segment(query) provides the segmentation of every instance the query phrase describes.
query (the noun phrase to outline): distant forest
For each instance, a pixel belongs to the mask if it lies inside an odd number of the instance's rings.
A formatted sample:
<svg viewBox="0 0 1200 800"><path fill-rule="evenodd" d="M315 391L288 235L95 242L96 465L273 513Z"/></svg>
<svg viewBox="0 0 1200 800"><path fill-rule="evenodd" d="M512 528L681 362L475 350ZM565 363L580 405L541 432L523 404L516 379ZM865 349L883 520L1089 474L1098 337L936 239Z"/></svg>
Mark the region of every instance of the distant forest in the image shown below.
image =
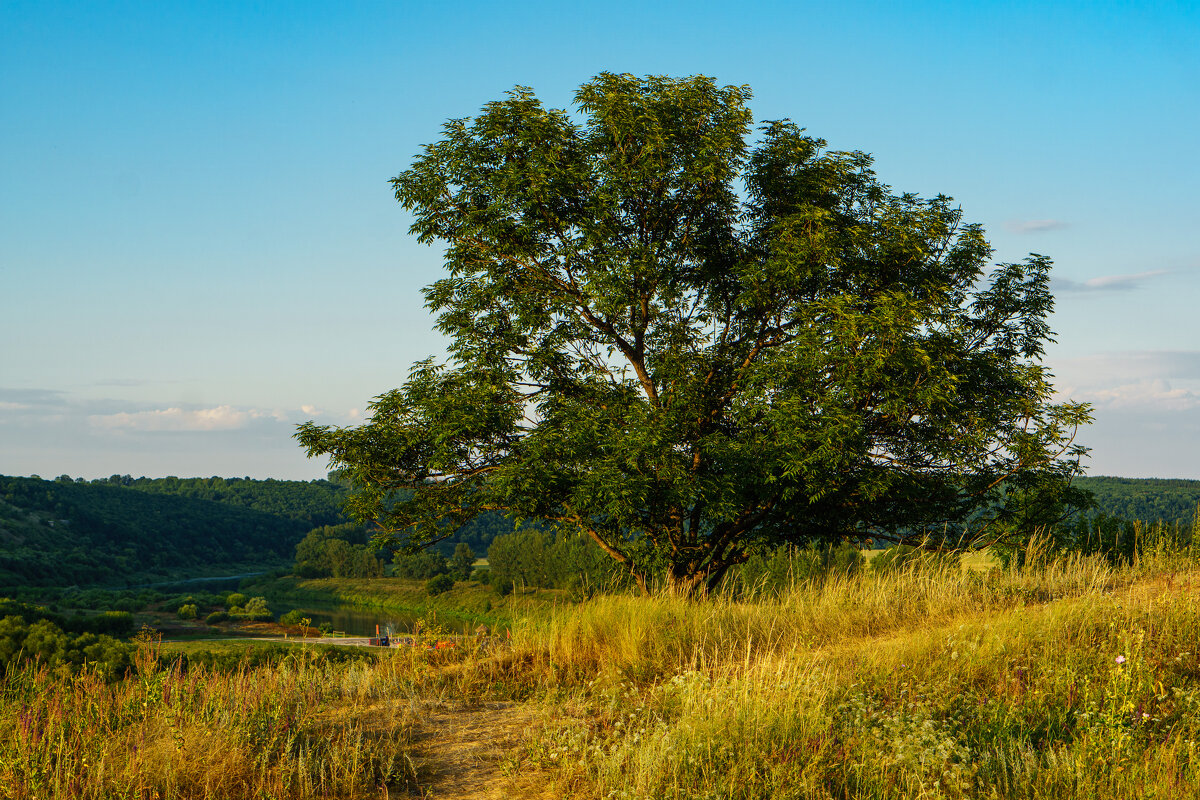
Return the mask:
<svg viewBox="0 0 1200 800"><path fill-rule="evenodd" d="M134 478L128 475L90 481L63 475L53 480L0 476L0 595L5 587L121 585L290 566L296 557L296 546L311 530L348 522L341 508L349 488L337 480L292 481L239 478ZM447 557L459 541L467 542L475 553L484 554L496 535L513 532L513 522L498 514L485 514L464 526L455 537L435 548Z"/></svg>
<svg viewBox="0 0 1200 800"><path fill-rule="evenodd" d="M340 506L345 490L329 482L256 481L244 479L135 479L118 477L88 483L63 476L51 482L35 478L0 477L0 585L87 585L124 583L275 566L292 560L296 543L313 527L342 521Z"/></svg>
<svg viewBox="0 0 1200 800"><path fill-rule="evenodd" d="M1093 493L1097 507L1089 513L1101 513L1111 516L1151 523L1157 522L1191 524L1200 504L1200 481L1180 479L1139 479L1097 476L1076 479L1076 485Z"/></svg>
<svg viewBox="0 0 1200 800"><path fill-rule="evenodd" d="M338 480L291 481L238 478L137 478L117 476L88 482L63 475L54 480L0 476L0 587L119 585L290 566L296 557L296 545L313 529L347 523L341 507L349 489ZM1078 485L1094 493L1097 507L1086 512L1141 521L1191 524L1200 500L1200 481L1091 477L1078 479ZM456 543L465 541L476 555L484 555L496 536L513 532L513 521L491 512L465 525L453 538L434 546L445 557L453 553Z"/></svg>

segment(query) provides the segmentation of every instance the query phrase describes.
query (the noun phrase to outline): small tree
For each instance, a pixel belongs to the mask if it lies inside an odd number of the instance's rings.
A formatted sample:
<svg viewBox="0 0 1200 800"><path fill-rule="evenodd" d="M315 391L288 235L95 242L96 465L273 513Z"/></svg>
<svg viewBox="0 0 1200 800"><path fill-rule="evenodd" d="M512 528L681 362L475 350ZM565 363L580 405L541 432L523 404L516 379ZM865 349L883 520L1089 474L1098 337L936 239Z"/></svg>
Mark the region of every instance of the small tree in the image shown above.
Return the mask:
<svg viewBox="0 0 1200 800"><path fill-rule="evenodd" d="M979 225L967 224L949 198L897 194L877 179L866 153L833 151L789 121L769 122L753 136L748 87L719 86L709 78L638 77L605 73L580 87L577 116L546 107L520 87L473 119L454 119L393 184L420 242L443 244L449 276L425 290L439 330L449 337L450 364L419 361L405 386L374 399L369 422L354 429L303 424L296 435L310 456L324 455L355 486L350 511L381 526L378 543L419 548L440 540L483 511L500 510L588 535L644 588L658 575L676 592L704 591L754 552L786 543L875 538L897 541L1019 537L1057 517L1079 495L1068 486L1084 450L1073 444L1075 429L1090 418L1085 404L1052 402L1051 378L1039 362L1050 333L1049 260L1038 255L986 271L991 251Z"/></svg>
<svg viewBox="0 0 1200 800"><path fill-rule="evenodd" d="M450 574L457 580L464 581L469 579L474 568L475 556L468 544L460 542L456 544L454 553L450 561Z"/></svg>

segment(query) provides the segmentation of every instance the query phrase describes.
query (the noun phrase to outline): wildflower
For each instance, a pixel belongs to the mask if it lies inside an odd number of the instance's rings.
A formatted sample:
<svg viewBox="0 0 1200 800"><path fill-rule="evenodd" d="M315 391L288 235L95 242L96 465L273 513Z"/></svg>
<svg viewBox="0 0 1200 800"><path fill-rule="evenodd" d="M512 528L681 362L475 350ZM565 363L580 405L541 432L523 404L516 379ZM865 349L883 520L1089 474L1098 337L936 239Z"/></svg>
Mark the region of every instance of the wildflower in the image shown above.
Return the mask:
<svg viewBox="0 0 1200 800"><path fill-rule="evenodd" d="M1127 661L1124 655L1118 655L1115 659L1115 663L1119 665L1123 664Z"/></svg>

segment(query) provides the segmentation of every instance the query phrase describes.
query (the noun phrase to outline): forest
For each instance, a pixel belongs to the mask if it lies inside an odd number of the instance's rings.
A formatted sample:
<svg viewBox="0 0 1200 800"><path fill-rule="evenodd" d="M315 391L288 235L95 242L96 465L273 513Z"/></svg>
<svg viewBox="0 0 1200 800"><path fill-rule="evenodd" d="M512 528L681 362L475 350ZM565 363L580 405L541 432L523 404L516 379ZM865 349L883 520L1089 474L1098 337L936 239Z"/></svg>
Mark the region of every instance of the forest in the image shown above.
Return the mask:
<svg viewBox="0 0 1200 800"><path fill-rule="evenodd" d="M108 481L82 482L63 477L53 481L19 477L0 477L0 583L9 586L115 585L242 570L269 568L291 560L297 542L315 525L340 520L338 489L325 481L316 483L209 479L139 479L126 486Z"/></svg>
<svg viewBox="0 0 1200 800"><path fill-rule="evenodd" d="M1189 523L1193 520L1200 502L1200 481L1180 479L1130 478L1096 476L1076 478L1076 485L1092 493L1096 504L1094 511L1110 516L1150 523L1158 522L1171 523Z"/></svg>

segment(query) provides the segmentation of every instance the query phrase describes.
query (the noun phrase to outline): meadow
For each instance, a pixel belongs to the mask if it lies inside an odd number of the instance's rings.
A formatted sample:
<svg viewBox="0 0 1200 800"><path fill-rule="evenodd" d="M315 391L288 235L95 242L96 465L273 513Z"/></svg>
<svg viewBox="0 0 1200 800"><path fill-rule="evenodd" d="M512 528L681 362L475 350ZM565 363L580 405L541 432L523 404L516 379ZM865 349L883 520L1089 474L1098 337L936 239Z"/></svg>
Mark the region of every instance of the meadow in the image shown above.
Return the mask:
<svg viewBox="0 0 1200 800"><path fill-rule="evenodd" d="M576 797L581 798L1172 798L1200 796L1200 568L1189 549L1150 548L1132 564L1114 565L1098 556L1052 556L1034 547L1019 566L985 571L917 563L898 571L809 581L753 599L722 596L696 602L667 596L600 595L584 602L534 606L514 623L510 640L457 640L456 646L340 656L317 646L276 647L267 657L202 661L142 636L134 672L110 683L97 673L10 665L0 687L0 798Z"/></svg>

